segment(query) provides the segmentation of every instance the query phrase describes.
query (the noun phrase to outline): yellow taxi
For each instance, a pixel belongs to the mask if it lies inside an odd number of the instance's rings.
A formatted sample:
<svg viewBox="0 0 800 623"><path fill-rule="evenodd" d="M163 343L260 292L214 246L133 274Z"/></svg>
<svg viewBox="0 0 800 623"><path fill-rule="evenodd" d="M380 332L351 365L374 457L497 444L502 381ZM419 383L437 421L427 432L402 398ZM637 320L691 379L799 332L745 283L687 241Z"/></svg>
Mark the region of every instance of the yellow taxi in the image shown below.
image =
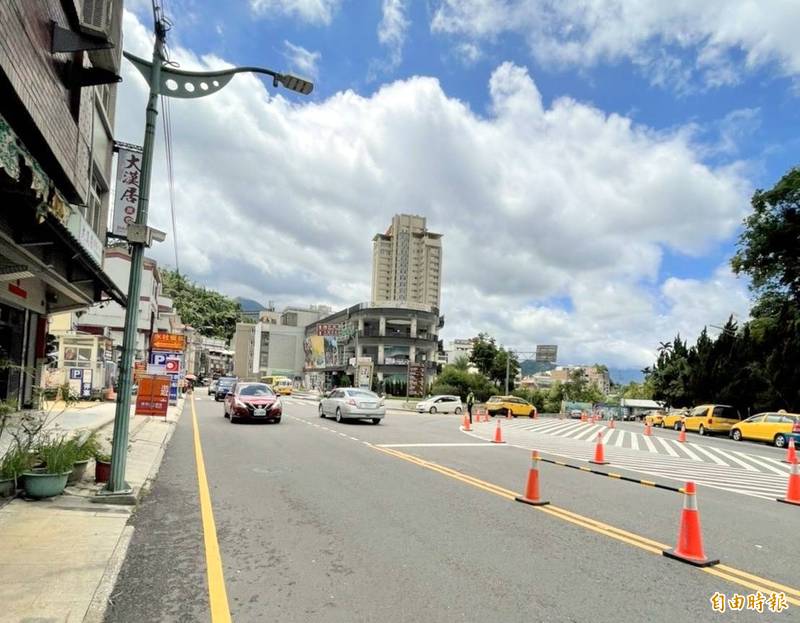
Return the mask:
<svg viewBox="0 0 800 623"><path fill-rule="evenodd" d="M688 431L696 432L701 435L713 433L729 433L733 426L741 422L741 416L738 410L732 406L707 404L694 407L684 421L687 432Z"/></svg>
<svg viewBox="0 0 800 623"><path fill-rule="evenodd" d="M505 416L510 413L513 417L522 416L535 417L537 411L535 406L521 398L514 396L491 396L486 403L486 408L489 415L494 416L498 415Z"/></svg>
<svg viewBox="0 0 800 623"><path fill-rule="evenodd" d="M662 417L659 425L663 428L671 428L675 430L681 430L681 424L688 413L685 409L683 410L671 411L664 415Z"/></svg>
<svg viewBox="0 0 800 623"><path fill-rule="evenodd" d="M756 414L731 427L730 435L734 440L739 441L745 439L773 443L778 449L786 446L790 437L794 434L800 433L800 414L788 413L783 411Z"/></svg>
<svg viewBox="0 0 800 623"><path fill-rule="evenodd" d="M663 419L667 414L662 411L654 411L644 417L644 424L652 426L662 426Z"/></svg>

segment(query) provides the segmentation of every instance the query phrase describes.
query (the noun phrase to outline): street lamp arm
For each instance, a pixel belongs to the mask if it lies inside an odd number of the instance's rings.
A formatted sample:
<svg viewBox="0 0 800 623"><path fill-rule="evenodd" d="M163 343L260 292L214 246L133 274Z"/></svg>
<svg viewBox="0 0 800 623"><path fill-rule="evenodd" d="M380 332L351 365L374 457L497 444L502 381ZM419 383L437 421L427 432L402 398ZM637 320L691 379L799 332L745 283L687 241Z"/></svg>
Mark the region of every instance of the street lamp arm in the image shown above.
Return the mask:
<svg viewBox="0 0 800 623"><path fill-rule="evenodd" d="M181 70L163 65L160 74L160 84L156 85L158 93L169 97L184 98L198 98L216 93L229 83L235 74L244 72L265 74L273 78L273 86L284 85L285 87L303 94L309 94L313 89L313 83L289 74L282 74L266 68L248 66L208 72L200 72ZM152 73L152 63L125 51L124 56L133 64L149 83Z"/></svg>

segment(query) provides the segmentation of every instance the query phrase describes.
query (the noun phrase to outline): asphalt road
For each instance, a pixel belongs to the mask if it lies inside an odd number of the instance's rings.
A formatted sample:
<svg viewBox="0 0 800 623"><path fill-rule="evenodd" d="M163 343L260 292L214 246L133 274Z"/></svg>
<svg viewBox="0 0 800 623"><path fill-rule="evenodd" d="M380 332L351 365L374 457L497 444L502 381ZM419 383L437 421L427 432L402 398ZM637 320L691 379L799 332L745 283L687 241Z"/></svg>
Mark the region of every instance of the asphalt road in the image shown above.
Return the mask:
<svg viewBox="0 0 800 623"><path fill-rule="evenodd" d="M390 414L380 426L319 419L314 403L288 399L280 425L232 425L222 417L222 406L197 393L196 410L230 610L233 621L332 622L581 621L718 621L709 600L715 592L746 595L769 587L764 579L793 588L796 603L782 613L726 612L724 621L800 621L800 543L797 539L800 508L700 486L699 501L707 553L723 560L714 574L662 557L659 548L676 542L682 495L553 465L541 465L542 494L553 502L543 510L514 502L508 494L524 489L530 453L514 446L487 444L460 431L457 416ZM210 621L203 525L200 514L190 409L185 410L153 489L133 518L134 535L106 621Z"/></svg>

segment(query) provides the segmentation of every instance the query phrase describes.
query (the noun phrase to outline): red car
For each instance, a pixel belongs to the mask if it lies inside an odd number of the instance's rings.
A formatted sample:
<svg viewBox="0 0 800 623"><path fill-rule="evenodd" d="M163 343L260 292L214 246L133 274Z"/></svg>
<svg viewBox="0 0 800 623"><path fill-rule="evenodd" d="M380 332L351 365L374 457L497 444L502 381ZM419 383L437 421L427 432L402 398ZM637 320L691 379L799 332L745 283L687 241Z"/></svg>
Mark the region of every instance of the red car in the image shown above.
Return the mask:
<svg viewBox="0 0 800 623"><path fill-rule="evenodd" d="M280 399L266 383L245 383L239 382L234 385L224 398L224 416L230 418L231 423L243 420L260 420L280 423L282 414L282 405Z"/></svg>

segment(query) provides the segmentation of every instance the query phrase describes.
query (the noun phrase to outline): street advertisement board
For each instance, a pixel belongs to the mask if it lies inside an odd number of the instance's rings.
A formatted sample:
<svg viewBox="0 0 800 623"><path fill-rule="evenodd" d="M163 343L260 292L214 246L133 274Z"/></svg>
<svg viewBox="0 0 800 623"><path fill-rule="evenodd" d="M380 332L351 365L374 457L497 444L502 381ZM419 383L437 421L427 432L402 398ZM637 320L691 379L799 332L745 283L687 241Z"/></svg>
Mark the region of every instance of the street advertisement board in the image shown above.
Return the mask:
<svg viewBox="0 0 800 623"><path fill-rule="evenodd" d="M180 334L164 333L153 333L151 336L151 349L153 350L173 352L182 352L185 350L186 342L185 336Z"/></svg>
<svg viewBox="0 0 800 623"><path fill-rule="evenodd" d="M72 395L82 398L90 398L92 385L93 371L87 368L69 368L69 388Z"/></svg>
<svg viewBox="0 0 800 623"><path fill-rule="evenodd" d="M370 360L364 362L362 357L358 364L357 371L357 387L363 389L370 390L372 385L373 367L373 362Z"/></svg>
<svg viewBox="0 0 800 623"><path fill-rule="evenodd" d="M407 387L409 396L423 396L425 389L425 375L424 364L416 363L408 363L408 374Z"/></svg>
<svg viewBox="0 0 800 623"><path fill-rule="evenodd" d="M557 363L557 353L558 349L557 345L537 345L536 350L535 361L543 363Z"/></svg>
<svg viewBox="0 0 800 623"><path fill-rule="evenodd" d="M138 201L139 197L142 155L142 149L132 145L118 146L118 153L112 229L112 234L121 237L127 237L127 229L129 225L135 222L138 209Z"/></svg>
<svg viewBox="0 0 800 623"><path fill-rule="evenodd" d="M182 369L182 358L183 354L181 352L153 351L150 356L150 365L163 366L166 373L171 380L170 385L169 398L170 404L177 404L178 394L178 383Z"/></svg>
<svg viewBox="0 0 800 623"><path fill-rule="evenodd" d="M135 361L134 366L133 373L134 383L138 384L141 378L147 371L147 363L142 361Z"/></svg>
<svg viewBox="0 0 800 623"><path fill-rule="evenodd" d="M141 379L137 395L135 415L161 416L166 419L170 393L171 380L169 376L144 375Z"/></svg>

